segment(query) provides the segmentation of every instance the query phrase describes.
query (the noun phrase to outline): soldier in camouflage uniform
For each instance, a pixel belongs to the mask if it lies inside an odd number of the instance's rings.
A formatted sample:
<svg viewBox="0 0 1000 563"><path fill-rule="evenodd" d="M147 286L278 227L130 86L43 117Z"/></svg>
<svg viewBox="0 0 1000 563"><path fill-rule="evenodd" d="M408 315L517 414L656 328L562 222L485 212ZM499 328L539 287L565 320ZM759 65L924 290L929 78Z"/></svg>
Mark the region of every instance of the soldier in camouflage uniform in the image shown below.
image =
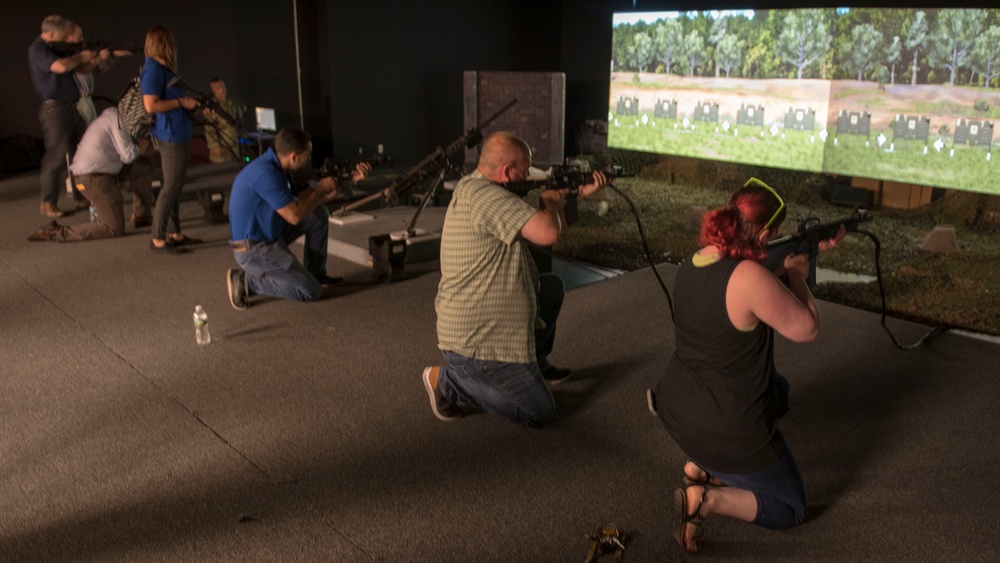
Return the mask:
<svg viewBox="0 0 1000 563"><path fill-rule="evenodd" d="M237 132L235 127L217 113L210 111L206 111L205 137L209 151L209 160L213 163L221 163L238 160L240 155ZM227 98L227 87L221 78L216 77L211 80L211 90L220 108L239 122L242 113L240 107L234 101Z"/></svg>

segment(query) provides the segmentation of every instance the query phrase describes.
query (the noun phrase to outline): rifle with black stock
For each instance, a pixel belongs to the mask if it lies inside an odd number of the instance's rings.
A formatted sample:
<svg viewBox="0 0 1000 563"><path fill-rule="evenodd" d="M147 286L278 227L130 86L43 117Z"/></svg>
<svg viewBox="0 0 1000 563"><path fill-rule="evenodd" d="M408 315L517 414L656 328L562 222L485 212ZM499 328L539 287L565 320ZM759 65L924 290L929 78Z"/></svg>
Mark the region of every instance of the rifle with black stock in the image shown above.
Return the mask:
<svg viewBox="0 0 1000 563"><path fill-rule="evenodd" d="M797 220L795 230L792 234L772 240L767 244L767 255L764 262L764 266L772 271L784 262L785 257L791 254L807 254L810 267L807 282L810 288L814 288L816 284L816 258L819 252L819 245L821 241L827 240L835 237L842 226L849 232L858 232L858 224L872 220L871 214L865 210L854 209L850 216L821 224L819 217L808 217Z"/></svg>
<svg viewBox="0 0 1000 563"><path fill-rule="evenodd" d="M99 52L106 49L114 56L130 56L143 53L143 49L132 44L120 44L101 41L88 40L81 42L52 42L48 43L51 50L57 55L61 57L66 57L78 54L83 51L88 51Z"/></svg>
<svg viewBox="0 0 1000 563"><path fill-rule="evenodd" d="M374 157L366 159L362 158L357 159L339 158L329 157L325 158L321 166L313 170L313 179L318 180L329 177L339 181L350 181L354 172L358 165L365 163L374 168L378 166L396 162L397 160L380 153Z"/></svg>
<svg viewBox="0 0 1000 563"><path fill-rule="evenodd" d="M448 159L467 147L472 148L482 140L482 130L518 102L515 98L490 117L474 128L445 147L439 147L415 166L381 190L331 212L331 216L337 217L361 207L379 198L383 198L386 203L395 203L399 197L415 187L423 183L449 166Z"/></svg>
<svg viewBox="0 0 1000 563"><path fill-rule="evenodd" d="M634 174L625 172L621 166L611 166L601 169L590 171L585 171L581 167L573 165L553 165L545 178L533 178L521 181L507 182L504 187L522 198L532 190L539 189L545 190L570 188L569 197L576 197L579 186L593 183L593 172L602 172L609 181L620 178L634 177Z"/></svg>
<svg viewBox="0 0 1000 563"><path fill-rule="evenodd" d="M184 91L188 96L196 99L201 107L211 110L219 116L238 131L242 129L241 124L235 116L233 116L223 109L217 98L202 91L196 89L187 83L179 76L176 76L168 82L167 86L170 87L176 86Z"/></svg>
<svg viewBox="0 0 1000 563"><path fill-rule="evenodd" d="M520 197L524 197L530 192L537 189L546 190L554 189L559 190L568 188L570 190L566 198L566 219L568 224L576 223L577 211L576 205L579 186L593 183L593 172L602 172L609 182L615 179L621 178L634 177L634 173L628 173L620 166L609 166L603 169L591 171L583 170L580 166L570 165L553 165L549 171L546 177L506 183L503 187Z"/></svg>

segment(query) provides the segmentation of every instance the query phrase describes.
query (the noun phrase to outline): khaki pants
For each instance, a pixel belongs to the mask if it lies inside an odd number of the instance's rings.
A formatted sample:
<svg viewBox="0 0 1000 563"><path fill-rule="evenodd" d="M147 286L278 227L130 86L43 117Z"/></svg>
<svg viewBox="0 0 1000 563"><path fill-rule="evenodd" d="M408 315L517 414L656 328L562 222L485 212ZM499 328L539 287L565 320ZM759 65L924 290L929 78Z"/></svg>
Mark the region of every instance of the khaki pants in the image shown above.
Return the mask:
<svg viewBox="0 0 1000 563"><path fill-rule="evenodd" d="M119 185L119 180L128 180L133 188L133 215L140 217L149 217L152 204L152 166L148 161L140 160L125 167L120 175L98 174L80 175L75 178L78 184L84 185L83 194L90 199L96 211L97 221L63 226L56 234L55 240L62 242L93 240L123 236L125 232L125 221L122 191Z"/></svg>

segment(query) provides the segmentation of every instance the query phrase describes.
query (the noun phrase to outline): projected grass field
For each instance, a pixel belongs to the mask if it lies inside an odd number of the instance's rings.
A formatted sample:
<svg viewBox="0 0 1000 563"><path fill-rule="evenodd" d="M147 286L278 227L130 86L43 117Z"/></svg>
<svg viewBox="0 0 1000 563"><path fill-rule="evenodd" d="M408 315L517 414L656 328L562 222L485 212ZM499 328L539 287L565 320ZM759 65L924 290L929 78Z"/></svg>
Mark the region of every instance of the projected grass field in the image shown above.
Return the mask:
<svg viewBox="0 0 1000 563"><path fill-rule="evenodd" d="M798 170L833 173L1000 195L1000 165L994 123L1000 114L1000 10L962 9L838 9L824 9L615 14L609 114L609 143L612 147Z"/></svg>

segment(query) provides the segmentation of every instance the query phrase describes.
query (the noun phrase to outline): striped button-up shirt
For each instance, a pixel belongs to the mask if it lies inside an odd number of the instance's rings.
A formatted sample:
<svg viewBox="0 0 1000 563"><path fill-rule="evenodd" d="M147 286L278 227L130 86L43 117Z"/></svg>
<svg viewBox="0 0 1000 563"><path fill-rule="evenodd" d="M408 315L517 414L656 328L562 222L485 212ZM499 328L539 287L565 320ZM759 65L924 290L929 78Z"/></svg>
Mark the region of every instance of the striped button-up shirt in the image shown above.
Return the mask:
<svg viewBox="0 0 1000 563"><path fill-rule="evenodd" d="M520 231L536 209L509 191L492 183L477 170L462 179L455 188L445 219L441 242L440 259L442 276L436 300L438 348L481 360L526 363L535 362L534 331L537 313L538 272Z"/></svg>

